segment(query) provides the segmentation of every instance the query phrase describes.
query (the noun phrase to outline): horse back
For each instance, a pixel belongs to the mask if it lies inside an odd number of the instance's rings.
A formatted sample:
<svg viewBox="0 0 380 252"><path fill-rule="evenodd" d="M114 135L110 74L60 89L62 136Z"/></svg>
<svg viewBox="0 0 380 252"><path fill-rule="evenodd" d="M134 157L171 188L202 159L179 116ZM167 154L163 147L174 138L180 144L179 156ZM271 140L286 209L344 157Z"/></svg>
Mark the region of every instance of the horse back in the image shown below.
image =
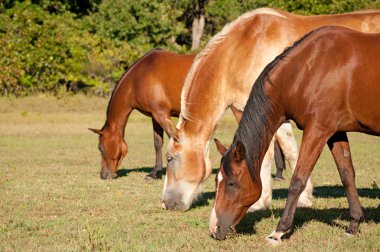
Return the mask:
<svg viewBox="0 0 380 252"><path fill-rule="evenodd" d="M302 128L308 123L313 121L330 128L334 127L338 131L359 131L374 134L380 134L380 67L379 63L380 53L380 34L371 34L358 32L347 28L339 27L325 27L314 32L298 45L293 48L290 54L286 56L284 63L280 64L274 74L274 87L279 86L284 95L280 98L287 108L287 113Z"/></svg>
<svg viewBox="0 0 380 252"><path fill-rule="evenodd" d="M161 50L152 50L131 67L126 80L128 88L133 100L133 107L149 114L154 110L161 109L168 109L174 114L179 114L180 110L180 97L183 84L187 73L192 63L195 56L193 55L183 55Z"/></svg>

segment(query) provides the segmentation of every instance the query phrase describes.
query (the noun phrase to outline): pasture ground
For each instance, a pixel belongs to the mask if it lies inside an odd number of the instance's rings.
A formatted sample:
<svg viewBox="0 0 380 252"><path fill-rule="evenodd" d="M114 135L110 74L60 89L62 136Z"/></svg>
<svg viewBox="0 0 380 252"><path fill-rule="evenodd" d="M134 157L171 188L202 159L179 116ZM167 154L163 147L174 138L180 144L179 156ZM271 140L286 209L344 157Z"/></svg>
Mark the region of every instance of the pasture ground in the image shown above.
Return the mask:
<svg viewBox="0 0 380 252"><path fill-rule="evenodd" d="M290 175L289 168L284 174L287 179L283 182L273 182L274 196L271 210L249 213L237 229L239 234L224 241L216 241L210 238L208 232L208 223L214 196L214 173L204 186L202 197L189 212L171 212L160 209L163 180L147 183L144 178L154 163L154 153L151 120L137 112L133 112L126 129L126 137L130 150L121 167L121 177L113 181L103 181L99 178L100 158L97 148L97 136L86 129L90 127L102 127L108 99L79 96L58 99L49 97L31 97L19 99L0 98L0 251L77 251L81 250L142 251L297 251L380 251L380 245L380 174L378 169L380 165L380 138L359 134L349 134L357 178L357 184L365 212L365 221L360 227L360 236L346 239L342 234L349 221L347 201L333 160L326 147L312 174L315 190L314 206L310 209L297 209L293 233L280 247L273 249L265 245L264 239L277 225L285 203ZM223 143L229 144L237 125L229 111L221 122L216 135ZM211 154L214 168L219 166L219 156L213 144ZM297 129L296 133L299 141L301 133Z"/></svg>

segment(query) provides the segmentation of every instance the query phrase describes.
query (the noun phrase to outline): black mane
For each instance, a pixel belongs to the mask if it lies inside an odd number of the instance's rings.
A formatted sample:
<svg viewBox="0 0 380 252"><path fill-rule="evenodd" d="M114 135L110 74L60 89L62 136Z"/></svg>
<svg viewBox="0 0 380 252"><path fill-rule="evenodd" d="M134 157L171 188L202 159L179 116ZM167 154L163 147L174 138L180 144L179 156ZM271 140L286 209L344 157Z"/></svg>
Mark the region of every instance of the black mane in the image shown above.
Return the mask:
<svg viewBox="0 0 380 252"><path fill-rule="evenodd" d="M245 156L249 171L252 179L254 179L254 167L253 162L259 163L260 149L264 141L272 141L268 137L268 133L273 126L270 120L273 115L273 102L270 97L266 96L264 90L264 85L266 81L273 84L269 78L271 70L291 52L295 48L307 38L319 30L320 28L308 33L298 40L291 46L287 48L270 63L263 70L255 82L253 86L239 125L230 148L226 154L227 156L239 141L245 146ZM225 171L227 176L231 174L229 170L231 166L227 166Z"/></svg>

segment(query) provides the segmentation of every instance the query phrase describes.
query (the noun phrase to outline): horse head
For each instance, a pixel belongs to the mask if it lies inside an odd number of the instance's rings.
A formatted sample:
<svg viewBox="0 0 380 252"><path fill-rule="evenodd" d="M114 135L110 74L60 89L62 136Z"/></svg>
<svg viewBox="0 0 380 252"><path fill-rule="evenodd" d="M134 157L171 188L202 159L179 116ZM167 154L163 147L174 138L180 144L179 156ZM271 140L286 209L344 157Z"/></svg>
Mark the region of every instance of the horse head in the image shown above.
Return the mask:
<svg viewBox="0 0 380 252"><path fill-rule="evenodd" d="M185 211L189 209L192 202L201 190L201 186L211 173L211 162L209 158L209 150L208 145L198 139L191 139L186 136L186 132L184 130L176 128L171 120L166 121L168 131L170 138L167 149L167 167L162 200L164 208L170 210L177 209L175 210Z"/></svg>
<svg viewBox="0 0 380 252"><path fill-rule="evenodd" d="M216 189L215 202L212 210L209 227L210 233L215 239L224 239L229 232L235 232L235 226L241 221L249 207L259 199L261 195L261 182L259 189L254 184L247 166L246 157L246 152L243 143L239 141L228 149L215 139L218 151L222 154L221 164L216 179Z"/></svg>
<svg viewBox="0 0 380 252"><path fill-rule="evenodd" d="M119 137L115 134L112 134L106 130L88 129L99 135L99 141L98 148L102 156L101 165L100 177L103 179L115 179L117 176L117 171L123 159L127 155L128 147L126 143L123 138Z"/></svg>

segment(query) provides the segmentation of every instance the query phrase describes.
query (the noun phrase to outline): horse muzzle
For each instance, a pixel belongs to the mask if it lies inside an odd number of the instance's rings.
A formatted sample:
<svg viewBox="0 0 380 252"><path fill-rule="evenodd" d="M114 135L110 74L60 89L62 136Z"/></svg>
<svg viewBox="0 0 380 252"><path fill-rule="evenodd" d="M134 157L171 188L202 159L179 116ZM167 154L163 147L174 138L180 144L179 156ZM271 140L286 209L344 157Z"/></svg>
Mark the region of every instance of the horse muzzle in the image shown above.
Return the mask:
<svg viewBox="0 0 380 252"><path fill-rule="evenodd" d="M230 226L228 227L216 226L216 231L214 232L210 232L210 234L214 239L218 240L222 240L226 239L227 235L230 236L232 236L236 234L236 231L234 227Z"/></svg>
<svg viewBox="0 0 380 252"><path fill-rule="evenodd" d="M102 170L100 173L101 180L102 179L104 180L109 179L116 179L117 177L117 173L109 171L108 169L104 169L106 170Z"/></svg>
<svg viewBox="0 0 380 252"><path fill-rule="evenodd" d="M180 201L176 201L164 200L162 206L162 207L167 210L172 210L181 211L183 212L188 210L189 208L184 202Z"/></svg>

